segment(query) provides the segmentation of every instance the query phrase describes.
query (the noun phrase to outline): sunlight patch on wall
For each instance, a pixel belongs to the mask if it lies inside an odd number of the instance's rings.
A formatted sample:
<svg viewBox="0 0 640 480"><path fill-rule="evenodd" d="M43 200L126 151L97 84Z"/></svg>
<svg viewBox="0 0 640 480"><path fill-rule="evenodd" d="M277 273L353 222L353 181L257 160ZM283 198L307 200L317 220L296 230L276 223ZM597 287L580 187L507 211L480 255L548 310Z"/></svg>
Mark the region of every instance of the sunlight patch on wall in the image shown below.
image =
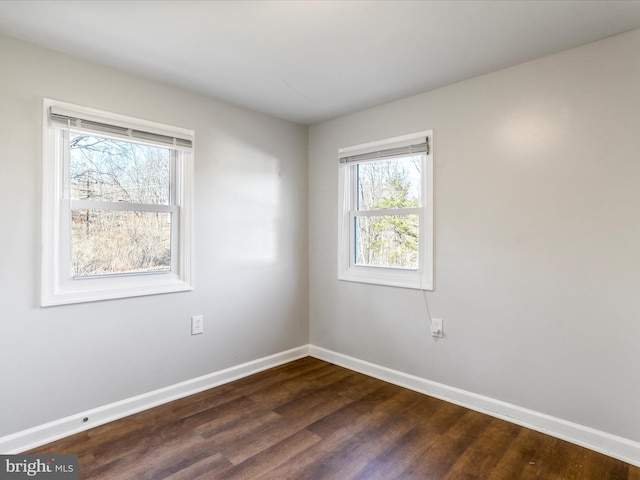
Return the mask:
<svg viewBox="0 0 640 480"><path fill-rule="evenodd" d="M221 196L223 203L219 208L225 230L219 233L219 240L224 249L219 253L227 260L243 263L272 263L277 260L281 189L281 178L278 159L263 152L247 148L237 149L225 160L223 192Z"/></svg>
<svg viewBox="0 0 640 480"><path fill-rule="evenodd" d="M557 111L545 111L539 108L520 109L507 117L504 123L497 129L497 144L509 154L525 160L544 154L557 146L563 127L565 115L561 112L560 117Z"/></svg>

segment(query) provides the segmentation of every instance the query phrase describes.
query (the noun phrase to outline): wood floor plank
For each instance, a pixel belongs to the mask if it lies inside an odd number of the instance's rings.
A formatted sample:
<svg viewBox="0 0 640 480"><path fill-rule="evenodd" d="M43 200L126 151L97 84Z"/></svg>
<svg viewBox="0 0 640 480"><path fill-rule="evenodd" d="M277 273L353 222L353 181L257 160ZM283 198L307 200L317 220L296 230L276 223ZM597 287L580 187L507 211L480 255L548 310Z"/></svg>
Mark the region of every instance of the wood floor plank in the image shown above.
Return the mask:
<svg viewBox="0 0 640 480"><path fill-rule="evenodd" d="M203 437L209 439L212 444L219 452L226 448L233 448L234 445L246 437L262 431L270 425L274 424L282 418L276 413L268 410L256 410L239 417L230 417L223 423L217 424L215 430L208 426L198 430Z"/></svg>
<svg viewBox="0 0 640 480"><path fill-rule="evenodd" d="M222 404L228 403L245 395L237 391L238 389L234 388L233 384L226 384L221 386L214 388L189 396L189 402L182 401L185 399L176 400L165 405L170 413L179 418L184 418L193 416L203 411L209 410Z"/></svg>
<svg viewBox="0 0 640 480"><path fill-rule="evenodd" d="M441 436L430 434L419 427L414 426L413 428L400 438L384 452L371 462L353 478L356 480L378 480L399 479L403 478L402 474L411 465L415 464L418 460Z"/></svg>
<svg viewBox="0 0 640 480"><path fill-rule="evenodd" d="M329 480L339 478L347 479L356 478L361 471L365 470L370 463L374 461L384 452L397 442L412 429L413 425L401 418L393 418L389 418L373 421L370 426L357 434L355 438L337 452L321 462L318 469L311 470L311 478L325 479Z"/></svg>
<svg viewBox="0 0 640 480"><path fill-rule="evenodd" d="M195 480L199 479L260 480L467 480L640 480L639 468L555 438L312 358L307 357L84 432L32 450L27 453L79 454L80 480Z"/></svg>
<svg viewBox="0 0 640 480"><path fill-rule="evenodd" d="M518 434L520 427L499 419L493 419L486 429L480 433L476 439L456 460L452 467L443 478L447 480L479 480L487 478L503 456Z"/></svg>
<svg viewBox="0 0 640 480"><path fill-rule="evenodd" d="M528 429L519 429L517 436L492 471L490 478L503 479L516 479L528 480L538 478L538 473L541 469L542 461L548 454L552 453L553 444L548 437Z"/></svg>
<svg viewBox="0 0 640 480"><path fill-rule="evenodd" d="M341 428L359 428L358 419L363 418L368 415L372 411L380 407L384 402L398 393L400 387L389 384L379 383L376 389L351 402L331 415L325 417L315 422L309 426L309 430L322 437L333 435Z"/></svg>
<svg viewBox="0 0 640 480"><path fill-rule="evenodd" d="M427 397L427 402L408 415L405 411L403 416L408 416L415 424L434 434L443 434L450 429L452 425L461 419L469 410L453 404L429 397Z"/></svg>
<svg viewBox="0 0 640 480"><path fill-rule="evenodd" d="M234 391L244 396L263 390L278 388L280 383L290 381L294 378L299 379L303 384L305 379L312 378L320 373L331 369L331 365L325 362L315 362L305 359L286 364L234 381L232 385Z"/></svg>
<svg viewBox="0 0 640 480"><path fill-rule="evenodd" d="M226 460L221 453L215 453L206 458L191 464L187 467L180 470L164 478L164 480L204 480L219 479L223 478L232 467L231 463Z"/></svg>
<svg viewBox="0 0 640 480"><path fill-rule="evenodd" d="M349 400L337 396L333 396L305 411L297 411L287 410L288 414L284 416L275 411L280 415L278 419L260 429L250 431L242 438L237 440L231 445L221 450L229 460L235 464L242 462L279 442L288 438L292 433L296 433L316 421L329 415L343 406Z"/></svg>
<svg viewBox="0 0 640 480"><path fill-rule="evenodd" d="M406 431L412 427L408 421L388 407L394 404L394 396L401 392L401 388L379 382L379 388L351 402L346 406L310 425L307 429L323 438L312 450L308 450L293 458L291 462L274 472L277 478L289 479L312 478L331 478L335 473L335 469L342 465L341 478L348 478L343 456L357 446L368 440L367 432L381 428L389 422L394 422L396 427ZM354 474L363 467L356 464ZM374 436L380 441L383 437L379 434Z"/></svg>
<svg viewBox="0 0 640 480"><path fill-rule="evenodd" d="M587 480L627 480L629 477L629 466L604 455L594 452L585 449L586 453L586 461L584 465L584 472L587 474L583 477Z"/></svg>
<svg viewBox="0 0 640 480"><path fill-rule="evenodd" d="M635 467L631 466L628 466L628 471L629 471L627 480L640 480L640 468Z"/></svg>
<svg viewBox="0 0 640 480"><path fill-rule="evenodd" d="M278 442L272 443L269 448L263 449L254 455L235 465L224 474L227 478L252 480L260 478L277 478L275 472L279 466L287 462L301 452L305 451L315 446L321 439L316 435L306 430L301 430Z"/></svg>
<svg viewBox="0 0 640 480"><path fill-rule="evenodd" d="M133 455L123 455L110 463L104 464L97 468L92 469L88 478L109 480L120 478L125 479L129 478L144 479L162 479L187 468L194 464L207 459L212 455L212 448L208 441L197 435L192 435L182 438L174 438L159 444L153 449L139 450ZM222 463L228 465L228 460Z"/></svg>
<svg viewBox="0 0 640 480"><path fill-rule="evenodd" d="M474 442L477 437L491 424L491 418L473 411L467 410L449 429L443 432L438 440L420 458L403 473L401 478L432 478L443 479L455 463Z"/></svg>
<svg viewBox="0 0 640 480"><path fill-rule="evenodd" d="M270 406L274 408L287 402L291 399L323 388L348 376L350 374L345 370L336 370L328 367L319 371L315 371L313 375L307 378L303 377L301 378L297 377L284 380L268 389L263 389L248 395L252 400L265 406Z"/></svg>

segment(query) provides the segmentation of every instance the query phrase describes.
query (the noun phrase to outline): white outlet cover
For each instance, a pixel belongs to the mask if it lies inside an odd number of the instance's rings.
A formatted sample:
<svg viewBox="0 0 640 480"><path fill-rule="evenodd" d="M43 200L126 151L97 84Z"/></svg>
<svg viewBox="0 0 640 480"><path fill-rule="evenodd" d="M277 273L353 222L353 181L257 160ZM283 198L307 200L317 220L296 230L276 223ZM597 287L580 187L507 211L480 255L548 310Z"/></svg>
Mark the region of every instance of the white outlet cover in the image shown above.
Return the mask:
<svg viewBox="0 0 640 480"><path fill-rule="evenodd" d="M431 332L433 337L443 338L443 323L442 319L432 318L431 321Z"/></svg>
<svg viewBox="0 0 640 480"><path fill-rule="evenodd" d="M203 333L203 315L196 315L191 317L191 333L192 335L201 334Z"/></svg>

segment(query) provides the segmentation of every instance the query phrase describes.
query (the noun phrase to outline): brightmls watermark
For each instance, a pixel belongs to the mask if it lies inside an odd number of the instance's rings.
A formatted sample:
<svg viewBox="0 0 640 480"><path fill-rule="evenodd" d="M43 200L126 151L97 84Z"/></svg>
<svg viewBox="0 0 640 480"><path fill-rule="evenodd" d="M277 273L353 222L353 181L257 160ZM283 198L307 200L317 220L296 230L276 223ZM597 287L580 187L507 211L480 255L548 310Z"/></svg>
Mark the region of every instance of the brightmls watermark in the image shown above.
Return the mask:
<svg viewBox="0 0 640 480"><path fill-rule="evenodd" d="M57 480L78 480L78 455L0 455L0 480L36 479Z"/></svg>

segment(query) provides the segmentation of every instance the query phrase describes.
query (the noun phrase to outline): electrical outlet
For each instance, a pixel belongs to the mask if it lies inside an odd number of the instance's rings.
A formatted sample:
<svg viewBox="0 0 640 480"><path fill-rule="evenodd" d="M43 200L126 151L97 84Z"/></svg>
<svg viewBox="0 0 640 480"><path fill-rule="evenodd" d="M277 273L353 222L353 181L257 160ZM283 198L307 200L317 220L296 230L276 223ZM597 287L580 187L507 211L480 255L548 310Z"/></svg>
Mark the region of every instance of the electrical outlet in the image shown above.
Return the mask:
<svg viewBox="0 0 640 480"><path fill-rule="evenodd" d="M196 315L191 317L191 334L193 335L202 334L203 332L203 315Z"/></svg>
<svg viewBox="0 0 640 480"><path fill-rule="evenodd" d="M432 337L436 337L441 338L443 337L443 323L442 319L431 318L431 331Z"/></svg>

